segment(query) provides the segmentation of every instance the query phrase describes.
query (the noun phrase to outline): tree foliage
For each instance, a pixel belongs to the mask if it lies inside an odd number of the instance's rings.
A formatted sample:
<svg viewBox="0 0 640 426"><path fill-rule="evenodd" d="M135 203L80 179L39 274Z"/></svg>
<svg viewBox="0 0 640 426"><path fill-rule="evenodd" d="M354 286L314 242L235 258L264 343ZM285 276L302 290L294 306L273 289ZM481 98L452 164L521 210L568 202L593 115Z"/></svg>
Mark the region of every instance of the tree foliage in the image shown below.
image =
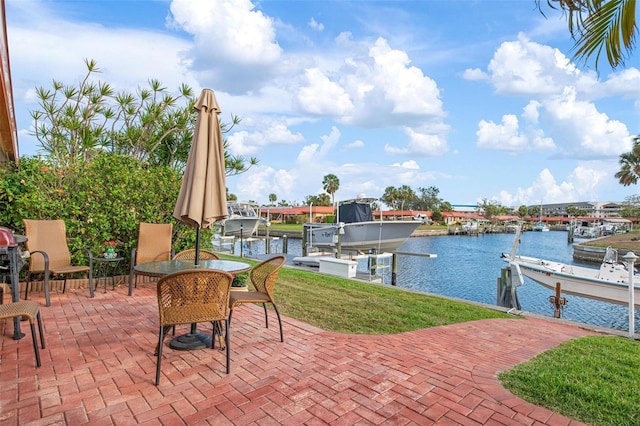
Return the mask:
<svg viewBox="0 0 640 426"><path fill-rule="evenodd" d="M339 188L340 182L337 176L333 174L325 175L322 182L323 188L331 197L331 204L335 204L335 193Z"/></svg>
<svg viewBox="0 0 640 426"><path fill-rule="evenodd" d="M478 209L484 212L484 217L492 221L498 216L507 214L510 210L506 207L501 205L495 200L491 200L483 199L481 203L478 204Z"/></svg>
<svg viewBox="0 0 640 426"><path fill-rule="evenodd" d="M126 270L131 250L137 243L137 234L140 222L174 223L173 248L179 250L195 245L195 231L172 217L193 135L193 129L197 115L193 108L195 100L191 88L183 84L174 96L157 80L149 80L149 88L139 90L135 95L124 92L115 93L108 83L93 80L94 74L100 72L95 62L86 60L87 74L77 85L63 83L53 80L52 89L36 88L40 109L31 112L34 122L33 132L44 150L44 157L21 157L19 169L9 162L0 167L0 224L20 233L24 231L23 219L63 219L67 226L69 247L75 262L86 263L86 247L98 254L104 250L104 241L118 241L118 252L127 260L121 264ZM244 172L258 161L253 158L248 160L231 154L225 139L225 173L229 176ZM212 232L205 229L202 233L202 248L210 247ZM225 134L241 121L232 114L232 123L220 125Z"/></svg>
<svg viewBox="0 0 640 426"><path fill-rule="evenodd" d="M86 75L78 84L66 84L53 80L51 89L40 87L35 90L40 108L30 112L34 122L33 132L52 165L64 167L90 161L95 155L105 151L128 156L153 166L167 166L180 171L184 168L192 142L194 125L197 115L194 109L196 98L191 87L183 83L174 95L156 79L149 79L149 88L141 88L134 94L123 91L116 93L109 83L93 80L100 71L95 61L85 59ZM230 154L228 141L224 139L226 176L244 172L257 163L255 158L248 159ZM241 121L237 116L231 115L231 123L221 123L221 132L226 133Z"/></svg>
<svg viewBox="0 0 640 426"><path fill-rule="evenodd" d="M308 206L312 205L315 206L330 206L333 204L331 199L327 193L322 193L317 195L309 195L305 197L304 204Z"/></svg>
<svg viewBox="0 0 640 426"><path fill-rule="evenodd" d="M634 184L636 184L640 175L640 136L636 136L633 140L632 148L630 152L621 154L619 160L621 168L615 175L615 176L623 186L628 186Z"/></svg>
<svg viewBox="0 0 640 426"><path fill-rule="evenodd" d="M601 53L605 51L608 62L613 69L624 64L626 58L632 54L638 33L638 28L636 24L636 15L637 9L636 0L546 0L546 4L553 9L561 9L567 16L568 26L572 37L575 41L574 50L574 57L578 60L584 62L594 55L597 69ZM535 0L542 14L542 0Z"/></svg>

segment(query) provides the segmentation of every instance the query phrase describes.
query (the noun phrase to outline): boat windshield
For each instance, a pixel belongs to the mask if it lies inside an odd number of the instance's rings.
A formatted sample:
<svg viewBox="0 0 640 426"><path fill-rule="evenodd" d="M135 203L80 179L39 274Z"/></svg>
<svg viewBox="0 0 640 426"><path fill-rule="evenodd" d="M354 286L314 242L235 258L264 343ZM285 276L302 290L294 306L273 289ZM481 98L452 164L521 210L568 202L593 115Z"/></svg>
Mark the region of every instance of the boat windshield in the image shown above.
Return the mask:
<svg viewBox="0 0 640 426"><path fill-rule="evenodd" d="M604 258L603 259L603 263L614 264L618 262L617 255L617 250L616 250L611 247L607 247Z"/></svg>
<svg viewBox="0 0 640 426"><path fill-rule="evenodd" d="M255 217L257 216L256 212L254 208L251 204L237 203L228 203L227 206L229 216Z"/></svg>

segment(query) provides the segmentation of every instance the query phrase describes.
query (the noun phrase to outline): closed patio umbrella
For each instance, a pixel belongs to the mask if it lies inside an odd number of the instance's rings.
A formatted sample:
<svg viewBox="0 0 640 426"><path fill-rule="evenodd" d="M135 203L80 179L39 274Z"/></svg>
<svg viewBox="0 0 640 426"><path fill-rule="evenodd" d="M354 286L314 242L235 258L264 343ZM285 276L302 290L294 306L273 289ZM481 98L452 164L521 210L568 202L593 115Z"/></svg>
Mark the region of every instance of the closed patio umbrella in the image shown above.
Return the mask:
<svg viewBox="0 0 640 426"><path fill-rule="evenodd" d="M204 89L194 107L198 112L197 120L193 135L193 141L190 150L177 202L173 213L174 217L188 225L196 228L196 256L195 265L199 266L200 236L200 228L210 228L214 223L227 217L225 166L223 140L218 115L220 111L214 92L209 89Z"/></svg>

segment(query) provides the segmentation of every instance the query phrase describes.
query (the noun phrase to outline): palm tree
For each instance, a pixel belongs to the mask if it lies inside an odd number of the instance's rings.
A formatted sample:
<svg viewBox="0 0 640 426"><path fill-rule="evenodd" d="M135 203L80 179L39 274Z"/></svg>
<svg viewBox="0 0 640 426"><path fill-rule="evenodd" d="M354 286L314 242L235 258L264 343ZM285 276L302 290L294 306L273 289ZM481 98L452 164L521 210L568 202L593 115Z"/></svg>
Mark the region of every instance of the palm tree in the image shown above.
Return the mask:
<svg viewBox="0 0 640 426"><path fill-rule="evenodd" d="M619 161L621 168L615 175L615 176L623 186L628 186L632 184L636 184L640 175L640 135L633 138L633 146L630 152L621 154Z"/></svg>
<svg viewBox="0 0 640 426"><path fill-rule="evenodd" d="M327 193L331 195L331 202L333 205L335 201L334 196L335 192L339 189L339 185L340 183L338 177L333 174L329 174L324 176L322 184L323 184L323 188Z"/></svg>
<svg viewBox="0 0 640 426"><path fill-rule="evenodd" d="M407 185L403 185L397 190L398 192L398 197L401 202L401 210L404 211L404 207L406 202L410 202L411 201L415 198L415 194L413 190Z"/></svg>
<svg viewBox="0 0 640 426"><path fill-rule="evenodd" d="M624 64L624 59L632 53L638 32L638 28L635 21L636 11L636 0L546 0L548 6L554 9L562 9L568 16L568 24L572 37L575 41L574 50L576 59L584 62L595 53L595 65L597 69L600 56L604 48L609 63L613 69ZM541 13L541 0L535 0Z"/></svg>
<svg viewBox="0 0 640 426"><path fill-rule="evenodd" d="M275 203L277 200L277 195L275 193L271 193L268 198L271 205L275 205Z"/></svg>

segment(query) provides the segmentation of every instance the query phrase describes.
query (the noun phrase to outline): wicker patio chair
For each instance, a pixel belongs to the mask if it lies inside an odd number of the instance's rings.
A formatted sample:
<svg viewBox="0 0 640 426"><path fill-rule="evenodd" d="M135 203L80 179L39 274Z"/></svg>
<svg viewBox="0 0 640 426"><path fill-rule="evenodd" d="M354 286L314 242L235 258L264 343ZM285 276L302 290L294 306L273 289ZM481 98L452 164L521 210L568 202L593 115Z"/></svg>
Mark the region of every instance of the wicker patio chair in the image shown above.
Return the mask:
<svg viewBox="0 0 640 426"><path fill-rule="evenodd" d="M136 265L149 262L171 260L173 254L171 246L172 244L172 224L162 224L140 223L137 247L132 249L129 279L129 288L128 295L131 297L134 285L137 287L137 274L134 268Z"/></svg>
<svg viewBox="0 0 640 426"><path fill-rule="evenodd" d="M42 349L46 348L45 347L42 321L38 303L31 301L19 301L14 303L0 304L0 319L19 318L26 318L29 322L31 330L34 351L36 363L36 367L40 367L41 363L36 334L34 320L37 321L40 335L40 340Z"/></svg>
<svg viewBox="0 0 640 426"><path fill-rule="evenodd" d="M195 256L196 250L194 249L188 249L178 253L173 256L173 260L195 260ZM215 260L220 258L214 253L210 251L200 249L200 260Z"/></svg>
<svg viewBox="0 0 640 426"><path fill-rule="evenodd" d="M250 279L256 291L233 291L230 298L230 305L231 311L229 317L229 322L231 322L232 313L235 308L245 303L255 303L262 304L264 309L266 326L268 329L268 317L266 303L272 304L278 318L281 342L284 342L281 317L275 302L274 293L276 281L280 268L285 264L285 256L275 256L256 265L250 272Z"/></svg>
<svg viewBox="0 0 640 426"><path fill-rule="evenodd" d="M222 331L219 326L219 322L224 322L224 336L226 355L226 373L230 373L229 314L229 306L230 288L233 276L223 271L213 270L192 269L171 274L160 278L157 284L157 291L159 314L159 337L156 349L157 361L156 377L155 384L159 385L163 343L166 334L173 326L183 324L194 324L204 322L211 322L213 326L211 348L215 347L215 335L217 330Z"/></svg>
<svg viewBox="0 0 640 426"><path fill-rule="evenodd" d="M77 266L71 265L71 258L67 243L66 226L64 220L35 220L23 219L27 239L26 248L30 252L29 269L26 278L25 299L27 299L32 275L37 274L43 274L46 306L51 306L50 297L49 276L64 276L63 294L66 290L67 275L78 273L88 273L88 284L90 297L94 297L92 270L89 266Z"/></svg>

